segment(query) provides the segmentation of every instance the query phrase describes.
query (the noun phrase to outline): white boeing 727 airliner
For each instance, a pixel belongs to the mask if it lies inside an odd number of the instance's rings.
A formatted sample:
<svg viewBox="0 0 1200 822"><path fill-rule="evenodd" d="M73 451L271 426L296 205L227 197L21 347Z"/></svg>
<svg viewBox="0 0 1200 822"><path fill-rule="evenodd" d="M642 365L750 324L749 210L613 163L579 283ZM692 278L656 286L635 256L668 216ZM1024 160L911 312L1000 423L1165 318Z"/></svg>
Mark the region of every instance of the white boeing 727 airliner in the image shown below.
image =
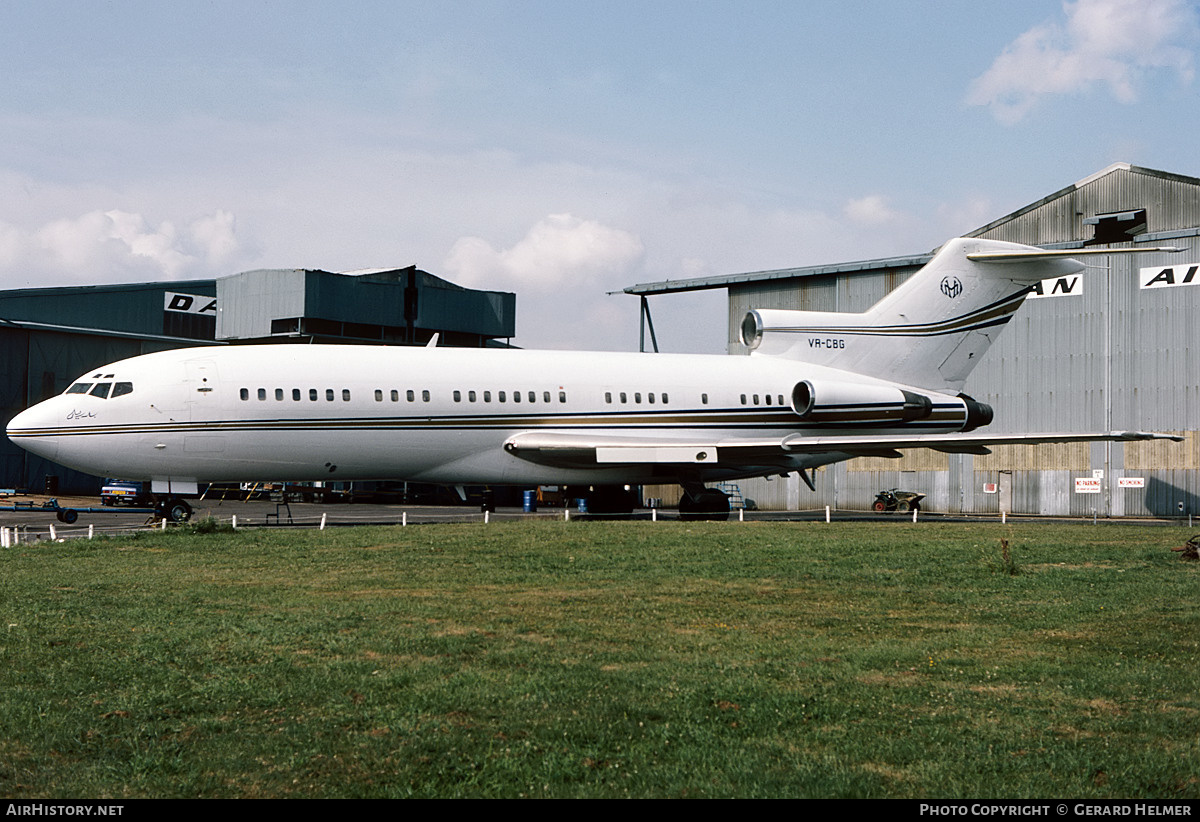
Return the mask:
<svg viewBox="0 0 1200 822"><path fill-rule="evenodd" d="M65 391L15 416L6 430L10 440L40 456L91 474L152 481L152 489L178 517L189 511L180 498L196 493L199 482L279 479L294 481L391 479L443 484L558 485L591 487L591 510L619 511L631 505L625 485L676 482L686 490L680 510L693 515L728 515L728 499L704 483L798 472L811 488L809 470L858 456L894 456L911 447L981 455L993 444L1142 439L1164 436L1139 432L989 435L976 430L992 421L992 409L960 393L965 379L1037 282L1081 271L1080 255L1177 251L1172 248L1046 250L998 241L955 238L922 269L865 313L752 310L741 325L749 356L305 345L205 347L148 354L92 369Z"/></svg>

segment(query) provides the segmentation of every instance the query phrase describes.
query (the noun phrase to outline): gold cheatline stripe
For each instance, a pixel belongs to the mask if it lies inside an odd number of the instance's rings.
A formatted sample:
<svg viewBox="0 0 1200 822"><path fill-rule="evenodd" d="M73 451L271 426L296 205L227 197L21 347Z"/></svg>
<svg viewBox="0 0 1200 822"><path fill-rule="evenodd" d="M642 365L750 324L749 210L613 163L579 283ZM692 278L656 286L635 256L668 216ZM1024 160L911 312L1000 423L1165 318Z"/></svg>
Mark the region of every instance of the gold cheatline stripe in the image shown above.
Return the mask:
<svg viewBox="0 0 1200 822"><path fill-rule="evenodd" d="M883 326L868 328L862 326L809 328L800 326L765 328L764 332L774 332L824 334L835 333L851 335L859 335L936 336L962 330L971 330L998 324L998 318L1010 319L1019 306L1018 297L1022 302L1028 292L1022 291L993 304L964 315L935 323Z"/></svg>
<svg viewBox="0 0 1200 822"><path fill-rule="evenodd" d="M741 411L729 409L687 412L667 416L665 411L638 415L579 414L556 416L520 416L389 417L302 419L278 419L125 424L13 430L11 436L63 436L108 433L235 431L330 428L381 428L412 429L440 427L449 428L578 427L632 426L647 427L661 426L716 425L757 426L780 425L791 428L797 427L797 418L792 410L780 407L773 412L758 406ZM939 420L956 421L962 418L962 409L957 405L936 405L931 415L907 427ZM799 427L807 425L801 421Z"/></svg>

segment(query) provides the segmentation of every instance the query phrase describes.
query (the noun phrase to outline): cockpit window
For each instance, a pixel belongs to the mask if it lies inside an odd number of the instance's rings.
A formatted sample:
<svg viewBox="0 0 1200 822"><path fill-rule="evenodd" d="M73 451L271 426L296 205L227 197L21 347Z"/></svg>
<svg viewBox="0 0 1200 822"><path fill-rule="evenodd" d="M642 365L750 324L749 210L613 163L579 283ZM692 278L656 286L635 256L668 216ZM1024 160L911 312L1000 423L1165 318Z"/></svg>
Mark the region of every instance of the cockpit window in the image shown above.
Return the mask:
<svg viewBox="0 0 1200 822"><path fill-rule="evenodd" d="M124 395L129 394L133 392L133 387L131 382L116 382L113 387L110 397L113 398Z"/></svg>
<svg viewBox="0 0 1200 822"><path fill-rule="evenodd" d="M112 383L106 382L97 383L90 393L91 395L103 398L107 398L111 389Z"/></svg>
<svg viewBox="0 0 1200 822"><path fill-rule="evenodd" d="M80 382L72 385L66 390L65 394L86 394L92 387L93 383L87 382Z"/></svg>

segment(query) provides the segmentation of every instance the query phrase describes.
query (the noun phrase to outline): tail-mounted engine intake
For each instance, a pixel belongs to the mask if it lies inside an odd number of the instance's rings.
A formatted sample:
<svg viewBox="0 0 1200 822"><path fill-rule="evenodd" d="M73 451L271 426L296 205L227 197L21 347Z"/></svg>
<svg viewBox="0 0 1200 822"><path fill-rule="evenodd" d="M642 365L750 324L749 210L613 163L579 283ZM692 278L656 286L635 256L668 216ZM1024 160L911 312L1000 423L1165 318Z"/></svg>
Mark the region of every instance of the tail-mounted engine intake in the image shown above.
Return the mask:
<svg viewBox="0 0 1200 822"><path fill-rule="evenodd" d="M964 403L966 410L966 424L961 431L967 432L988 425L993 421L994 413L992 407L985 403L981 403L964 394L959 394L958 398Z"/></svg>
<svg viewBox="0 0 1200 822"><path fill-rule="evenodd" d="M934 412L931 398L894 386L836 382L814 382L807 380L797 383L792 392L792 408L804 421L830 423L903 422L927 418Z"/></svg>

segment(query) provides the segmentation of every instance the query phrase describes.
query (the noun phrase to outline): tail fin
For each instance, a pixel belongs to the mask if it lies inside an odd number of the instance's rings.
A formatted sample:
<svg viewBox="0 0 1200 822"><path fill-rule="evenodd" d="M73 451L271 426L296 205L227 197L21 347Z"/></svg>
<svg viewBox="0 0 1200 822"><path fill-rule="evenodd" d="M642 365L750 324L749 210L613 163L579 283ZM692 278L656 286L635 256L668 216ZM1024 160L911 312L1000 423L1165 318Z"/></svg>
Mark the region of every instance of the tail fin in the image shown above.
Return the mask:
<svg viewBox="0 0 1200 822"><path fill-rule="evenodd" d="M918 387L957 393L991 344L1023 302L1031 286L1044 279L1069 275L1085 268L1074 256L1142 251L1176 251L1172 248L1100 249L1049 251L1026 245L984 239L960 238L947 242L923 268L864 313L821 312L761 309L749 311L742 325L742 341L756 353L783 356Z"/></svg>

